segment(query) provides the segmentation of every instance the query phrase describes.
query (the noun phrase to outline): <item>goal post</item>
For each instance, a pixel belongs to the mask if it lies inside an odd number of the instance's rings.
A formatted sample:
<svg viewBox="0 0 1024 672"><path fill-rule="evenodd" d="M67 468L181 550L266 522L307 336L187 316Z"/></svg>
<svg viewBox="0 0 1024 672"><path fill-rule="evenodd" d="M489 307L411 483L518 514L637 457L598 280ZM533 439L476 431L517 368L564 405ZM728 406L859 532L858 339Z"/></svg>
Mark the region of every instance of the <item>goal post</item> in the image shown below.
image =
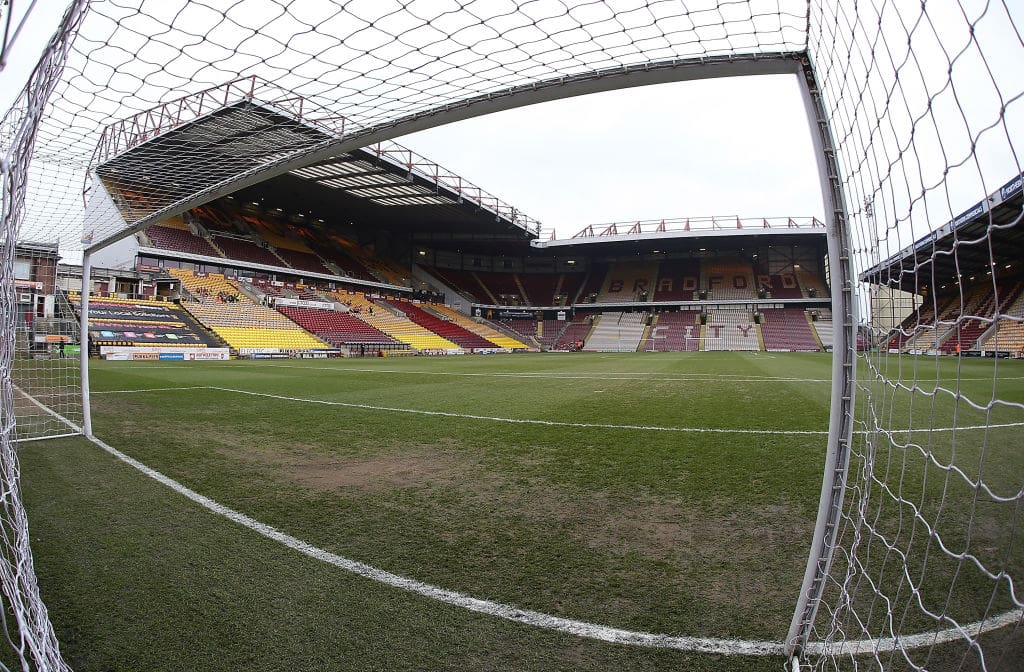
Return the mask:
<svg viewBox="0 0 1024 672"><path fill-rule="evenodd" d="M76 433L91 436L88 352L90 270L96 252L172 215L288 172L343 186L345 177L316 165L329 157L433 126L561 98L634 86L761 74L795 76L803 103L824 205L832 322L830 412L816 522L809 548L802 584L777 637L798 666L817 670L924 669L936 659L954 669L1009 670L1024 638L1024 569L1019 512L1024 503L1024 466L1019 449L1024 400L1010 382L1020 373L1005 356L1024 351L1024 272L1020 261L1024 160L1024 10L1015 2L870 3L839 0L698 3L543 0L504 6L456 0L438 7L335 2L330 17L318 12L325 0L296 0L277 13L274 0L226 2L207 14L192 2L171 13L165 0L143 0L132 5L74 0L24 89L0 122L3 209L0 230L0 435L4 546L0 577L16 655L26 669L66 670L35 584L26 517L19 495L18 443ZM83 253L78 320L44 270L66 253ZM908 309L881 320L887 293L907 298ZM686 337L704 350L725 348L725 339ZM460 187L459 197L490 208L482 192ZM319 42L316 56L294 45L313 34ZM177 59L166 59L167 44L189 44ZM246 24L251 14L262 20L258 32ZM367 25L382 39L365 39ZM253 39L266 58L253 57Z"/></svg>
<svg viewBox="0 0 1024 672"><path fill-rule="evenodd" d="M838 527L847 484L849 451L852 438L856 367L853 343L857 326L847 209L839 175L833 136L814 71L809 60L805 65L800 89L811 130L812 144L817 162L822 198L830 220L826 223L829 275L831 282L833 324L831 393L828 434L817 518L810 546L808 561L786 642L787 654L795 657L801 654L807 643L815 620L826 578L829 574L837 541Z"/></svg>

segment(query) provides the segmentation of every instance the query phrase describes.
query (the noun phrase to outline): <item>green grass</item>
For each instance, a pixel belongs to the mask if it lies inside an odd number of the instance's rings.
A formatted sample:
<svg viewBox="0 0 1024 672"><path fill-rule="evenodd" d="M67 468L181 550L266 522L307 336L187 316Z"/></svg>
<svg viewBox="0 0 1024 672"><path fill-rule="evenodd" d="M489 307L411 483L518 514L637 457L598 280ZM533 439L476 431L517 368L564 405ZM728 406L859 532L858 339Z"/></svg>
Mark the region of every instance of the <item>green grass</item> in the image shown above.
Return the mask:
<svg viewBox="0 0 1024 672"><path fill-rule="evenodd" d="M543 420L558 423L824 432L828 425L830 356L809 354L676 353L620 355L594 354L196 364L94 362L90 372L94 392L197 386L195 390L120 392L93 396L94 432L106 442L218 502L338 555L477 597L616 627L679 635L783 640L801 581L818 502L826 437L820 434L710 433L511 423L492 418ZM695 655L597 643L475 615L362 579L299 554L203 510L80 439L27 444L20 452L38 572L61 640L75 669L642 669L775 670L780 660ZM984 473L1001 490L1021 481L1020 429L932 436L928 451ZM1000 405L983 414L949 397L875 384L864 369L865 389L907 427L947 426L955 409L958 423L1020 421L1020 410ZM928 508L945 496L966 497L954 480L943 485L913 450L885 452L902 463L879 480L904 479ZM1005 511L999 507L976 514L980 524L963 541L987 549L1008 533ZM960 389L979 400L992 395L991 361L965 362ZM1024 367L1003 361L998 393L1002 400L1024 401ZM481 419L291 401L218 390L213 387L348 404L485 416ZM976 600L992 584L961 577L966 600ZM956 371L916 371L916 384L955 377ZM863 466L861 438L852 465Z"/></svg>

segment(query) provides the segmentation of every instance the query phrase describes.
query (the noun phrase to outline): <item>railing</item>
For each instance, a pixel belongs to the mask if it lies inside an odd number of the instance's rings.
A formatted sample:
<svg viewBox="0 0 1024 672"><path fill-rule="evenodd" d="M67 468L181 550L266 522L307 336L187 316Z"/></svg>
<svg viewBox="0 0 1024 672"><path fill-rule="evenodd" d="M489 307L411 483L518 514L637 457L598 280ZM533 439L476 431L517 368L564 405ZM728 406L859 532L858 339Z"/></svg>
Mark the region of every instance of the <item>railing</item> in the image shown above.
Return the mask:
<svg viewBox="0 0 1024 672"><path fill-rule="evenodd" d="M258 81L255 76L230 81L227 83L169 101L107 126L102 133L90 163L90 170L116 156L160 135L234 102L253 99Z"/></svg>
<svg viewBox="0 0 1024 672"><path fill-rule="evenodd" d="M540 222L447 169L403 146L393 141L386 141L362 148L378 158L405 169L411 174L418 175L456 194L459 202L468 201L487 211L510 222L535 236L540 236L541 232Z"/></svg>
<svg viewBox="0 0 1024 672"><path fill-rule="evenodd" d="M736 216L720 216L683 218L600 224L590 224L571 237L572 239L595 237L622 236L671 232L743 230L784 229L825 229L824 224L813 217L796 218L788 217L762 218L743 218ZM555 240L553 232L550 240Z"/></svg>
<svg viewBox="0 0 1024 672"><path fill-rule="evenodd" d="M331 113L304 96L289 94L274 97L275 87L253 76L249 76L178 98L109 125L104 129L90 162L88 174L97 166L150 140L224 107L244 100L271 107L276 111L323 132L330 137L341 139L349 132L360 129L343 115ZM455 194L459 202L467 201L507 221L536 236L541 235L541 223L453 172L393 141L385 141L363 148L378 159L404 169L411 176L416 175Z"/></svg>

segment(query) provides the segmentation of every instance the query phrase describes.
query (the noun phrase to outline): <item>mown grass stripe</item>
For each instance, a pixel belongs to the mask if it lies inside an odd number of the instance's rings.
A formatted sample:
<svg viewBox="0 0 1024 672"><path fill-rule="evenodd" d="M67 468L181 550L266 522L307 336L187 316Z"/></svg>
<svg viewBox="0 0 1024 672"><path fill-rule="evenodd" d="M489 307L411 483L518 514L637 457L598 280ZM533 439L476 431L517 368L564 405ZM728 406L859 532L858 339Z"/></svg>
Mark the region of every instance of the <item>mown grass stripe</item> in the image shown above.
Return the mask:
<svg viewBox="0 0 1024 672"><path fill-rule="evenodd" d="M310 557L380 583L467 610L523 624L610 643L669 649L687 652L727 655L782 656L785 650L784 642L677 636L628 630L555 616L471 596L382 570L361 562L342 557L296 538L200 494L177 481L131 457L94 436L87 436L90 441L112 456L212 512ZM963 626L899 637L843 641L841 652L856 655L924 647L973 637L1017 623L1024 617L1024 611L1012 610L1003 614ZM78 433L82 433L82 428L15 386L18 392ZM837 645L832 642L809 642L805 649L809 654L822 653L826 647L834 651ZM213 389L274 397L278 396L216 387L199 387L194 389ZM161 388L148 388L157 392ZM317 402L333 404L341 402Z"/></svg>

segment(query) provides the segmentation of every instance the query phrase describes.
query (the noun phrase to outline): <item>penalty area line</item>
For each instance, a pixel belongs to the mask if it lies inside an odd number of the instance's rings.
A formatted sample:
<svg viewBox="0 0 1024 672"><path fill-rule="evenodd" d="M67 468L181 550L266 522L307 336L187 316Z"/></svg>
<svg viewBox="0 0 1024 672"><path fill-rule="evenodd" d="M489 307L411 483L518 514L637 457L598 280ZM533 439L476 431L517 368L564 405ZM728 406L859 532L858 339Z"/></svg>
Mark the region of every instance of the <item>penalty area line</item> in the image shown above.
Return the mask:
<svg viewBox="0 0 1024 672"><path fill-rule="evenodd" d="M655 426L606 423L590 423L495 416L384 406L351 402L344 402L298 397L215 386L178 387L108 390L91 394L120 394L169 391L212 390L300 403L387 412L505 423L588 429L603 429L684 433L696 433L793 436L799 435L812 436L824 436L828 434L827 430L795 430ZM893 435L903 432L915 433L928 432L953 432L973 430L986 430L1024 426L1024 422L1010 423L995 423L988 425L968 425L960 427L938 427L892 430ZM868 435L869 430L856 430L854 435Z"/></svg>
<svg viewBox="0 0 1024 672"><path fill-rule="evenodd" d="M506 423L578 428L615 429L687 433L758 434L783 435L828 435L826 430L783 430L759 429L701 428L654 426L602 423L588 423L502 417L429 410L382 406L349 402L342 402L295 397L213 386L209 386L208 389L293 402L388 412L444 417Z"/></svg>
<svg viewBox="0 0 1024 672"><path fill-rule="evenodd" d="M474 597L396 574L326 551L285 533L198 493L177 481L131 457L94 436L85 436L94 444L112 456L211 512L229 519L261 535L315 559L379 583L474 612L518 623L610 643L725 655L780 656L785 654L785 644L781 642L680 636L633 631L555 616L502 603ZM928 646L937 641L952 641L965 635L976 636L1018 622L1024 615L1021 610L1012 610L983 621L941 631L916 634L896 639L886 638L842 642L844 650L856 653L893 650L898 647L917 648ZM20 393L64 423L75 432L82 432L82 428L19 389ZM805 649L810 652L823 652L827 644L823 642L809 642Z"/></svg>
<svg viewBox="0 0 1024 672"><path fill-rule="evenodd" d="M487 378L508 378L566 380L625 381L666 382L707 382L725 379L725 382L781 382L830 383L832 379L796 378L732 374L698 373L660 376L656 374L647 375L642 372L611 372L600 374L556 373L532 372L467 372L437 371L376 368L359 368L344 366L301 366L285 364L261 363L257 365L267 368L280 369L318 370L342 373L362 373Z"/></svg>

